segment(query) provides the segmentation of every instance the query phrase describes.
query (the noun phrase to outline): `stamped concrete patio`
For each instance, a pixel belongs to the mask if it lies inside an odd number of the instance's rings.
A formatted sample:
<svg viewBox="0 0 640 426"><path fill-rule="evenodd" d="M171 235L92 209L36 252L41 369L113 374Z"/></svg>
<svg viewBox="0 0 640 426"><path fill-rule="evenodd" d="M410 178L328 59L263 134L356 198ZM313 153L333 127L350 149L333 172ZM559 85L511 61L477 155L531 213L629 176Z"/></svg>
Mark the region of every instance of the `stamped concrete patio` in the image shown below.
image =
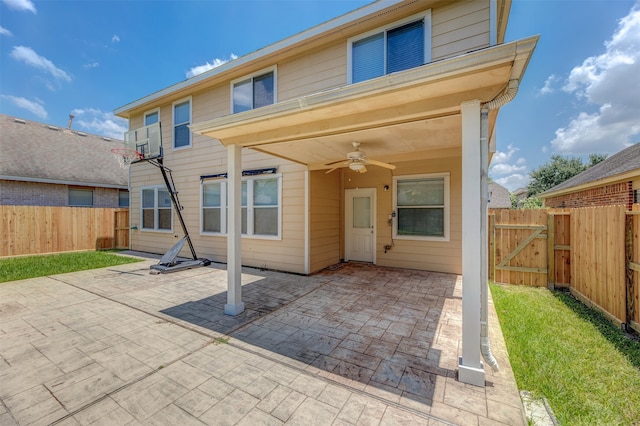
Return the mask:
<svg viewBox="0 0 640 426"><path fill-rule="evenodd" d="M235 318L222 314L226 298L226 272L223 264L165 275L150 275L148 267L157 261L148 259L140 263L0 284L0 424L118 425L263 424L425 424L520 425L526 422L494 308L490 305L491 346L502 370L496 373L487 370L486 388L464 385L456 380L461 334L461 278L454 275L377 267L365 264L343 264L309 277L245 268L243 274L243 297L247 310Z"/></svg>

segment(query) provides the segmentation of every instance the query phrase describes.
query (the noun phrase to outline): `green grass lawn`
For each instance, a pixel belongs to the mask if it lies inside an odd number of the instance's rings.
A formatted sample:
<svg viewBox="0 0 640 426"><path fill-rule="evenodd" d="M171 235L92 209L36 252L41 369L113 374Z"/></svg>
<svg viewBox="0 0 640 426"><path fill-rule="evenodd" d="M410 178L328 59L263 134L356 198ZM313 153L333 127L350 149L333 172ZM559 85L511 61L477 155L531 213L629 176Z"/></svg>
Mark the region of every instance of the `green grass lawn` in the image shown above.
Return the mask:
<svg viewBox="0 0 640 426"><path fill-rule="evenodd" d="M580 303L567 293L552 291L542 288L491 284L491 291L506 342L511 363L519 389L531 391L537 397L545 396L560 423L564 425L629 425L640 424L640 341L629 337L597 312Z"/></svg>
<svg viewBox="0 0 640 426"><path fill-rule="evenodd" d="M138 262L142 260L136 258L118 255L113 251L91 251L89 252L77 252L49 255L8 258L0 259L0 283L17 280L64 273L98 268L122 264Z"/></svg>

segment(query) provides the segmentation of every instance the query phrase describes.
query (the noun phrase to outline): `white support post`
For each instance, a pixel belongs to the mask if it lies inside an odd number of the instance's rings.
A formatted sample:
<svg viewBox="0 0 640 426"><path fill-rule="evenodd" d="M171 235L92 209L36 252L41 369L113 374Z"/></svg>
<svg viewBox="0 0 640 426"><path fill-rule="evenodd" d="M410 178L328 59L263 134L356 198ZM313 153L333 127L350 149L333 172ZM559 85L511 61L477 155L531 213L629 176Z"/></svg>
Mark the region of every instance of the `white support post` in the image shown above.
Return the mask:
<svg viewBox="0 0 640 426"><path fill-rule="evenodd" d="M228 278L227 303L224 307L224 313L228 315L238 315L244 311L245 306L242 300L241 274L242 270L241 251L241 182L242 177L241 152L242 147L238 145L228 145L227 150L228 180L228 219L227 242L227 272Z"/></svg>
<svg viewBox="0 0 640 426"><path fill-rule="evenodd" d="M481 189L481 160L480 101L475 100L461 103L462 121L462 273L463 277L462 290L462 356L459 360L459 372L458 379L462 382L479 386L485 386L485 373L481 358L480 346L481 318L481 300L482 270L481 266L483 245L482 230L482 206L481 197L486 196Z"/></svg>

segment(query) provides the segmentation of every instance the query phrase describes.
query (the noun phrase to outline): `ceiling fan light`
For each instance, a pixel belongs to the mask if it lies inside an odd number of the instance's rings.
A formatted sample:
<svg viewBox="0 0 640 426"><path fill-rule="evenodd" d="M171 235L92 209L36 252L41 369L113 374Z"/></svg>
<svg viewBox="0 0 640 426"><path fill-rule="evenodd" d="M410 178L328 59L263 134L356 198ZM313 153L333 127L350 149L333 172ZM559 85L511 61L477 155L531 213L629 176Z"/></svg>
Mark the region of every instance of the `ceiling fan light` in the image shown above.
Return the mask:
<svg viewBox="0 0 640 426"><path fill-rule="evenodd" d="M353 162L355 163L351 163L349 166L350 169L356 172L361 172L363 169L366 170L365 165L361 163L359 163Z"/></svg>

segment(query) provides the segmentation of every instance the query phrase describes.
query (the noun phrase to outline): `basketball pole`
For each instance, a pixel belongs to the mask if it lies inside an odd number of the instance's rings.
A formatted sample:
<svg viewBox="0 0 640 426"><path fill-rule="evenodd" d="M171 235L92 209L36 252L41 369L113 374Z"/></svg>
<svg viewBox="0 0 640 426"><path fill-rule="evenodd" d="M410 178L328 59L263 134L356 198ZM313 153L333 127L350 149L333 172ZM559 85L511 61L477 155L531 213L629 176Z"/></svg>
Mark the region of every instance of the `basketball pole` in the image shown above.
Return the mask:
<svg viewBox="0 0 640 426"><path fill-rule="evenodd" d="M172 184L173 179L172 178L171 183L167 174L167 169L171 174L171 170L167 168L163 165L163 159L164 158L160 157L151 163L154 164L161 170L164 181L168 191L170 195L171 200L175 208L186 240L189 246L193 259L194 260L198 260L197 256L188 231L181 212L182 208L177 196L177 192Z"/></svg>

